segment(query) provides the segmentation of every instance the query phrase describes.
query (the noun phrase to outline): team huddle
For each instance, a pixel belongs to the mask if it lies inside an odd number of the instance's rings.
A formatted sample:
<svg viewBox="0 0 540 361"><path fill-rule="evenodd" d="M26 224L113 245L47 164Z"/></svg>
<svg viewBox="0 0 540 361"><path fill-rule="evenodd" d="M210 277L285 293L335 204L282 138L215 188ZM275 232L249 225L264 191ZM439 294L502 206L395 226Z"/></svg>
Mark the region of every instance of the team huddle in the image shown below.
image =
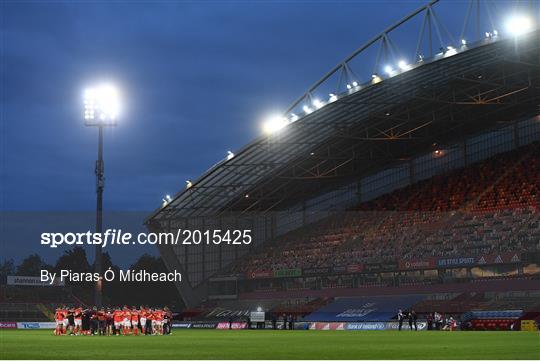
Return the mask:
<svg viewBox="0 0 540 361"><path fill-rule="evenodd" d="M171 325L172 313L166 306L162 309L150 308L141 306L140 308L124 306L123 308L118 307L114 308L101 308L83 309L82 307L72 308L60 307L56 309L55 315L56 327L54 333L56 335L92 335L96 334L101 335L138 335L139 333L143 335L165 335L171 333Z"/></svg>

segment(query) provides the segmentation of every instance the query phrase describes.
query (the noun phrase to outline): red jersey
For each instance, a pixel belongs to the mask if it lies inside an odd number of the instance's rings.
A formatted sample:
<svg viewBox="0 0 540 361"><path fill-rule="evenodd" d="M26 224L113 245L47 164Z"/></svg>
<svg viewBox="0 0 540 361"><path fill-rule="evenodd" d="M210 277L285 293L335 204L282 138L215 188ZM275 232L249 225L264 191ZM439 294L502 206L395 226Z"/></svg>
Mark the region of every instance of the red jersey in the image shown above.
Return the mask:
<svg viewBox="0 0 540 361"><path fill-rule="evenodd" d="M138 322L139 318L139 312L136 310L132 310L130 313L132 323L133 322Z"/></svg>
<svg viewBox="0 0 540 361"><path fill-rule="evenodd" d="M124 318L123 311L117 310L116 309L113 313L113 316L114 322L122 322Z"/></svg>
<svg viewBox="0 0 540 361"><path fill-rule="evenodd" d="M77 308L76 310L75 308L74 314L74 318L80 320L78 319L82 319L82 312L83 312L82 308Z"/></svg>
<svg viewBox="0 0 540 361"><path fill-rule="evenodd" d="M155 310L157 311L153 312L153 319L159 321L163 320L163 311L159 310Z"/></svg>
<svg viewBox="0 0 540 361"><path fill-rule="evenodd" d="M65 316L65 311L63 310L57 309L55 315L55 319L59 321L63 321Z"/></svg>

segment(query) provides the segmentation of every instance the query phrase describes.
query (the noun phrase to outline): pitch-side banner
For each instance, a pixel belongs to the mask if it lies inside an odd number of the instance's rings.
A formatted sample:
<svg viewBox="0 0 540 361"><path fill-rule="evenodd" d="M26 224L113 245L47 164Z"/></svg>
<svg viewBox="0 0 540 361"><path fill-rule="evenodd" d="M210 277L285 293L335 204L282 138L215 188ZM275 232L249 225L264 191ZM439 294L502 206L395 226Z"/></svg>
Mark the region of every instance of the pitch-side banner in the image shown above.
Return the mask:
<svg viewBox="0 0 540 361"><path fill-rule="evenodd" d="M309 330L359 330L364 331L395 330L399 330L399 323L391 321L392 322L312 322L309 326ZM427 324L425 321L417 322L417 330L422 331L427 329ZM411 331L408 322L404 322L402 328L403 331ZM415 330L413 325L413 330Z"/></svg>
<svg viewBox="0 0 540 361"><path fill-rule="evenodd" d="M17 328L20 329L53 329L57 326L55 322L17 322Z"/></svg>
<svg viewBox="0 0 540 361"><path fill-rule="evenodd" d="M195 322L197 323L192 323L190 328L195 329L214 329L217 327L217 323L211 322Z"/></svg>
<svg viewBox="0 0 540 361"><path fill-rule="evenodd" d="M64 286L65 282L56 277L55 281L51 284L50 282L42 282L40 277L26 276L7 276L7 285L22 286Z"/></svg>
<svg viewBox="0 0 540 361"><path fill-rule="evenodd" d="M185 322L177 322L172 324L172 328L182 328L186 329L191 327L192 325L191 323Z"/></svg>
<svg viewBox="0 0 540 361"><path fill-rule="evenodd" d="M309 328L311 330L345 330L346 324L347 323L341 322L342 323L334 322L311 322Z"/></svg>
<svg viewBox="0 0 540 361"><path fill-rule="evenodd" d="M233 322L229 324L229 322L221 322L219 323L218 323L216 328L219 329L231 329L233 330L244 329L247 327L247 323L243 322Z"/></svg>
<svg viewBox="0 0 540 361"><path fill-rule="evenodd" d="M5 322L0 322L0 329L15 329L17 328L17 324L16 322L12 322L9 321Z"/></svg>

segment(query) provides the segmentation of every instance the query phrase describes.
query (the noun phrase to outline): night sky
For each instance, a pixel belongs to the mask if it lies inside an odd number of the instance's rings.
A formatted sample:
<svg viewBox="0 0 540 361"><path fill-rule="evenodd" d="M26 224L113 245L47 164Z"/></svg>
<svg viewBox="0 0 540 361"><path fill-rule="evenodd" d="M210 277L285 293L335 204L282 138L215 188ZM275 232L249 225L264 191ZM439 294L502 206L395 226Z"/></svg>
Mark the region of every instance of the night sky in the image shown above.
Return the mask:
<svg viewBox="0 0 540 361"><path fill-rule="evenodd" d="M165 194L174 194L185 186L185 179L195 179L206 169L226 156L227 150L235 151L261 133L260 128L263 117L270 112L282 111L314 82L357 47L426 1L266 2L236 1L232 2L121 2L3 1L1 5L1 211L93 211L95 207L94 163L97 145L97 129L84 127L82 117L82 92L86 86L105 81L115 83L121 90L124 102L119 126L105 132L105 210L137 211L144 216L157 207ZM60 252L44 252L37 238L16 236L12 231L28 228L21 224L3 222L1 260L8 258L20 259L32 252L41 252L48 260L54 260ZM144 250L136 248L123 253L127 263Z"/></svg>

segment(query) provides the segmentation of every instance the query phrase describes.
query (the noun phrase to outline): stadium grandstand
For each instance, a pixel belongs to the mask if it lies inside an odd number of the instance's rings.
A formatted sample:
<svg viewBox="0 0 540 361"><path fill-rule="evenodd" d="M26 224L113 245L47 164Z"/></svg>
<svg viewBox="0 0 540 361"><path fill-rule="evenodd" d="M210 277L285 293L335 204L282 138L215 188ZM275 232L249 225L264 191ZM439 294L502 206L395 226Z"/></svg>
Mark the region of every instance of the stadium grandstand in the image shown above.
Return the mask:
<svg viewBox="0 0 540 361"><path fill-rule="evenodd" d="M57 285L50 287L37 286L28 282L28 280L34 281L35 277L30 277L10 276L5 284L0 285L0 322L17 322L21 321L30 322L49 322L53 320L55 308L61 304L66 305L85 305L87 304L75 295L72 288L62 285Z"/></svg>
<svg viewBox="0 0 540 361"><path fill-rule="evenodd" d="M179 318L186 320L222 320L243 319L257 308L266 311L268 322L284 317L313 322L394 320L398 309L414 310L425 320L436 312L460 318L463 329L508 329L524 317L540 319L540 31L536 28L539 18L525 30L502 31L501 8L474 13L476 1L471 1L464 10L461 28L445 26L436 0L410 14L359 48L312 86L284 114L267 124L266 133L208 170L147 218L146 223L152 232L174 232L179 229L250 229L253 237L249 245L236 246L225 244L159 245L160 253L168 268L179 270L187 277L176 285L185 307ZM401 28L418 22L418 39L395 41ZM532 14L538 15L537 2L521 3L532 7Z"/></svg>

